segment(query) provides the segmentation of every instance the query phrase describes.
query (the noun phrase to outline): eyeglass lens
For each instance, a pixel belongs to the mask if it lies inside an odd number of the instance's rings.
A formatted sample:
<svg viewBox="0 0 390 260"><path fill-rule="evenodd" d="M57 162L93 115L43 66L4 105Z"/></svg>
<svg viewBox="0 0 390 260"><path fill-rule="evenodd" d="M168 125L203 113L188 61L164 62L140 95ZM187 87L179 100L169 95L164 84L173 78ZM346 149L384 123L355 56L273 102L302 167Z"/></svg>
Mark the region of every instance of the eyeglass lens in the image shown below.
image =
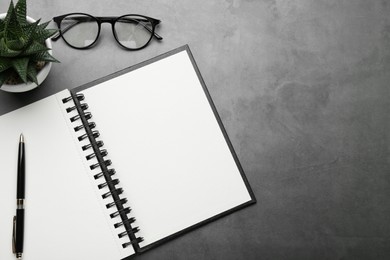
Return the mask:
<svg viewBox="0 0 390 260"><path fill-rule="evenodd" d="M96 19L91 16L80 14L67 15L61 22L60 27L62 32L62 36L67 43L77 48L85 48L93 44L97 39L99 32L99 25Z"/></svg>
<svg viewBox="0 0 390 260"><path fill-rule="evenodd" d="M114 30L115 39L125 48L134 49L140 48L146 45L152 39L153 25L149 20L143 17L134 15L121 16L116 20L113 28ZM99 23L94 17L83 14L73 14L65 17L61 22L60 27L62 34L62 36L67 43L77 48L87 48L95 43L99 35Z"/></svg>
<svg viewBox="0 0 390 260"><path fill-rule="evenodd" d="M150 21L142 17L138 16L124 16L117 19L114 26L114 30L116 37L117 41L123 46L127 48L136 49L142 47L147 44L150 40L152 36L153 25Z"/></svg>

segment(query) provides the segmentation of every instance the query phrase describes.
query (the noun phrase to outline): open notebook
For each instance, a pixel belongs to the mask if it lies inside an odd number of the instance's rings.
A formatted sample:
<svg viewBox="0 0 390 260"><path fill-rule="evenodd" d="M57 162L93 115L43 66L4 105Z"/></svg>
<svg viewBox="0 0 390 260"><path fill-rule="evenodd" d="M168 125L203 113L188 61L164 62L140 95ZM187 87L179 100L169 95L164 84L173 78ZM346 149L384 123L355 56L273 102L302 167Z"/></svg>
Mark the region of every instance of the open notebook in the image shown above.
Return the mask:
<svg viewBox="0 0 390 260"><path fill-rule="evenodd" d="M26 199L24 259L122 259L145 251L187 231L255 202L255 199L187 45L168 53L73 90L65 90L0 117L0 157L2 166L0 188L0 259L14 259L11 249L12 221L16 208L16 184L17 154L19 135L23 133L26 144Z"/></svg>

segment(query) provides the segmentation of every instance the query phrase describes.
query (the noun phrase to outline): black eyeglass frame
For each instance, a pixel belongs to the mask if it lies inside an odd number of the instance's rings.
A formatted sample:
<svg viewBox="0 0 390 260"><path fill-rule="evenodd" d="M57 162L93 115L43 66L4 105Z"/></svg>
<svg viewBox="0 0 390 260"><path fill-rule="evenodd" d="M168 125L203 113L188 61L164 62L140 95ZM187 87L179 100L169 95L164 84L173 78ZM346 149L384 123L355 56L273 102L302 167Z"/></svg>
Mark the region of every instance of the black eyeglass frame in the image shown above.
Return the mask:
<svg viewBox="0 0 390 260"><path fill-rule="evenodd" d="M93 16L89 14L78 12L74 13L70 13L59 16L53 17L53 21L57 24L58 30L59 33L55 36L51 38L54 41L58 40L60 37L64 40L66 44L73 48L78 49L87 49L92 47L97 41L100 35L101 27L101 23L110 23L112 28L113 35L118 44L122 47L128 50L139 50L145 48L150 42L153 37L160 41L163 39L160 35L158 35L155 31L156 26L161 23L161 20L146 16L137 14L127 14L119 16ZM61 28L61 23L66 17L72 15L80 15L87 16L98 23L98 30L96 38L92 43L84 47L80 47L74 46L67 41L63 35L66 31L63 32ZM136 48L130 48L122 44L119 40L116 33L115 26L115 22L127 16L137 16L147 20L151 23L152 27L151 29L145 26L145 27L151 34L149 39L143 46Z"/></svg>

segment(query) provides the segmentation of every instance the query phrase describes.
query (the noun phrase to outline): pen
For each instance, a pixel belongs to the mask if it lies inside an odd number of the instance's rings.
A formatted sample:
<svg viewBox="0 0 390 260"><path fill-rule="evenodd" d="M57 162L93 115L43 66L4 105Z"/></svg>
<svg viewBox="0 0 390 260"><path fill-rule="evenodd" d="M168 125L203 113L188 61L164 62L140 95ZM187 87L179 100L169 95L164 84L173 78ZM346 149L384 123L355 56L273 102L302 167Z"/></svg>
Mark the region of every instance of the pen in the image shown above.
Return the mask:
<svg viewBox="0 0 390 260"><path fill-rule="evenodd" d="M23 250L24 230L24 210L25 188L25 158L24 141L24 137L21 133L19 143L18 159L17 176L17 194L16 198L17 200L17 204L16 215L13 220L13 250L15 255L17 259L22 259Z"/></svg>

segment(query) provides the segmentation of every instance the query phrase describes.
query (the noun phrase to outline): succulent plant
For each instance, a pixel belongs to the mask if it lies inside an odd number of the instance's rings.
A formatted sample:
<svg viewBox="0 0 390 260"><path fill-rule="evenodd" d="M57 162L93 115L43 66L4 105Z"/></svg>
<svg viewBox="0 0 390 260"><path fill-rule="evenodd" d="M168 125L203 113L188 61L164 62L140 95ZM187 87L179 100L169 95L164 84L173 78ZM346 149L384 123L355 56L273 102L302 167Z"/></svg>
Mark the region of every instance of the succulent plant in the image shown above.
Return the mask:
<svg viewBox="0 0 390 260"><path fill-rule="evenodd" d="M45 40L57 32L57 30L46 28L50 21L40 24L40 19L33 23L29 23L26 18L26 0L19 0L15 6L12 0L11 0L8 11L4 20L0 20L0 87L13 77L20 78L20 82L26 82L31 81L37 83L37 74L41 66L47 62L59 62L47 51L51 50L45 44Z"/></svg>

